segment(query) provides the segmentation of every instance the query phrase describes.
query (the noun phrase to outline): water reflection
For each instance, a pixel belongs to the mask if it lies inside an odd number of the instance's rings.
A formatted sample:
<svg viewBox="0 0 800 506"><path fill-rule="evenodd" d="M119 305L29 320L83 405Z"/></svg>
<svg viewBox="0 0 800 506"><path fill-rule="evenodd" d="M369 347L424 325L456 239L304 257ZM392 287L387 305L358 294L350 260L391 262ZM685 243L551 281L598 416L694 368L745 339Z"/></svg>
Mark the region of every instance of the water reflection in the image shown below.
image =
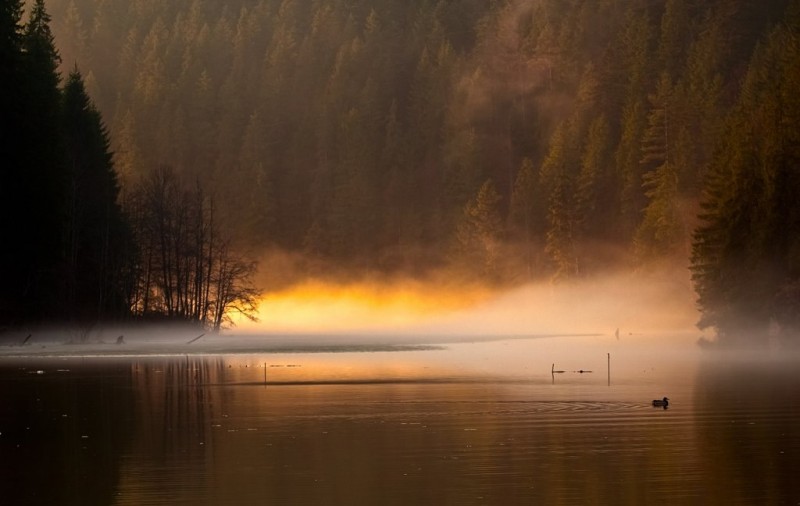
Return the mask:
<svg viewBox="0 0 800 506"><path fill-rule="evenodd" d="M432 352L310 355L196 356L87 361L7 362L0 366L0 434L3 498L11 504L332 504L667 504L793 504L800 498L792 487L793 472L800 464L798 377L793 368L704 363L695 376L665 374L655 379L646 363L638 362L609 386L605 374L562 374L554 385L549 362L538 376L477 374L455 367L433 367ZM651 399L659 392L669 392L669 410L653 409Z"/></svg>
<svg viewBox="0 0 800 506"><path fill-rule="evenodd" d="M720 499L729 498L731 503L750 504L797 504L800 499L796 482L797 471L800 467L800 425L800 377L797 361L756 360L709 360L698 374L695 399L696 409L696 427L702 464L709 473L707 495Z"/></svg>
<svg viewBox="0 0 800 506"><path fill-rule="evenodd" d="M122 455L128 452L134 430L132 418L135 410L133 390L128 387L129 376L124 366L107 363L89 366L52 360L37 363L35 369L13 360L0 368L0 496L5 504L109 504L113 502L120 476L120 462Z"/></svg>
<svg viewBox="0 0 800 506"><path fill-rule="evenodd" d="M123 468L122 476L136 476L138 481L122 482L119 504L143 504L152 496L174 503L200 502L210 504L257 501L284 504L461 504L468 503L513 504L532 499L560 502L582 502L587 496L613 498L614 502L642 503L651 480L650 471L677 473L680 469L666 437L655 437L665 448L650 453L649 429L635 423L633 430L645 432L631 438L632 427L621 422L627 417L650 416L645 403L537 399L527 384L482 381L455 376L426 376L408 365L391 375L381 364L352 364L342 372L337 363L298 367L293 372L266 370L270 377L266 386L258 383L265 364L238 359L202 364L190 362L137 364L134 375L137 391L146 392L149 426L141 427L133 449L148 459L136 459ZM651 461L673 456L655 467ZM396 381L370 381L369 378L392 378ZM155 456L160 466L147 467ZM170 470L177 467L181 473L170 476ZM292 372L300 377L286 379Z"/></svg>

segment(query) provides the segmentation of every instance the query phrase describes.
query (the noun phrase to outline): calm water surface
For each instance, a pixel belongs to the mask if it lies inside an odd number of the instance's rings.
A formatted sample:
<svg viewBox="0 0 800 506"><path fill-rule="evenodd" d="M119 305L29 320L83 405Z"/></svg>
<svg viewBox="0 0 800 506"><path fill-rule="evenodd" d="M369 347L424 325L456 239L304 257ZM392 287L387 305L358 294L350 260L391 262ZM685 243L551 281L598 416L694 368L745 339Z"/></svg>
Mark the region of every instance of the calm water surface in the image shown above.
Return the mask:
<svg viewBox="0 0 800 506"><path fill-rule="evenodd" d="M270 504L281 505L432 504L800 504L800 361L782 356L716 359L690 345L591 338L571 339L555 338L448 344L440 349L394 352L253 354L99 358L0 357L0 494L1 504ZM649 401L667 395L671 401L668 409L653 408Z"/></svg>

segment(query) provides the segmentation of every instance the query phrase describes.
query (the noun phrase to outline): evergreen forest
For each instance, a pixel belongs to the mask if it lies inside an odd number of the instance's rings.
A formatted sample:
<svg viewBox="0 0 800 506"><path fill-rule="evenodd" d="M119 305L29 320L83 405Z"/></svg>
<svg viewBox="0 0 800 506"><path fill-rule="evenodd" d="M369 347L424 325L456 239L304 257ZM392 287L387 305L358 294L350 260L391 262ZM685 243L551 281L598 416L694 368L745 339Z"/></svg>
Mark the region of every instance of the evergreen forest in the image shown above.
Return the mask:
<svg viewBox="0 0 800 506"><path fill-rule="evenodd" d="M3 161L0 185L0 228L4 232L0 266L0 330L46 323L66 324L82 330L84 338L96 323L136 319L142 321L179 321L218 330L236 313L252 316L257 293L250 283L255 264L234 253L231 243L214 220L214 200L204 194L198 182L184 181L169 167L160 167L126 188L124 206L108 132L101 115L87 91L85 79L75 63L64 80L59 69L62 62L50 25L52 21L43 0L34 0L26 17L20 1L0 2L0 63L2 70L0 146Z"/></svg>
<svg viewBox="0 0 800 506"><path fill-rule="evenodd" d="M177 317L218 329L232 310L247 314L258 295L251 280L260 251L283 251L306 258L310 269L346 272L372 271L424 277L432 271L498 285L586 278L609 268L670 264L690 269L702 317L699 324L729 341L758 339L777 328L787 337L800 325L800 11L800 0L185 0L29 0L4 0L0 17L2 128L2 326L40 320Z"/></svg>

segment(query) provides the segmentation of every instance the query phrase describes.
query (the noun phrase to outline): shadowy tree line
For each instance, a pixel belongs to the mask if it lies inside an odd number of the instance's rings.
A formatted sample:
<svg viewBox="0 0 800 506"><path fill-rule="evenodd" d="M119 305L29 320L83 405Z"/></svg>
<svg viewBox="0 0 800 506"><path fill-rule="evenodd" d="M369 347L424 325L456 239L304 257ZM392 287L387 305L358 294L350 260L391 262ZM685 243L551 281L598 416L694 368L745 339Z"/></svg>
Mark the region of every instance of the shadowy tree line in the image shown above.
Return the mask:
<svg viewBox="0 0 800 506"><path fill-rule="evenodd" d="M205 211L210 205L199 188L192 196L180 194L165 170L157 171L133 193L130 209L123 210L119 200L120 188L110 149L109 136L100 115L86 91L84 79L75 66L62 85L59 71L60 59L50 28L50 19L43 0L35 0L24 24L22 1L4 1L0 7L0 52L2 117L0 121L0 155L3 161L0 177L0 230L3 236L0 264L0 326L10 326L47 322L87 324L103 321L159 316L197 322L218 330L232 311L252 312L255 293L249 282L254 266L236 257ZM145 210L133 204L140 202L149 207Z"/></svg>
<svg viewBox="0 0 800 506"><path fill-rule="evenodd" d="M710 164L700 217L702 223L693 234L692 269L703 317L700 326L716 328L727 340L736 342L767 338L779 332L794 338L800 330L800 154L800 7L796 1L793 10L785 22L776 27L757 49L743 81L741 95L726 124L722 142Z"/></svg>
<svg viewBox="0 0 800 506"><path fill-rule="evenodd" d="M4 70L2 97L2 182L0 186L0 216L3 241L0 282L0 321L6 324L46 320L91 320L103 317L122 317L126 312L117 274L125 257L128 236L121 210L116 200L119 191L112 163L107 132L86 92L82 76L75 68L62 86L58 69L60 60L49 25L50 19L41 0L33 2L26 24L22 24L22 3L15 1L4 2L0 12L1 66Z"/></svg>

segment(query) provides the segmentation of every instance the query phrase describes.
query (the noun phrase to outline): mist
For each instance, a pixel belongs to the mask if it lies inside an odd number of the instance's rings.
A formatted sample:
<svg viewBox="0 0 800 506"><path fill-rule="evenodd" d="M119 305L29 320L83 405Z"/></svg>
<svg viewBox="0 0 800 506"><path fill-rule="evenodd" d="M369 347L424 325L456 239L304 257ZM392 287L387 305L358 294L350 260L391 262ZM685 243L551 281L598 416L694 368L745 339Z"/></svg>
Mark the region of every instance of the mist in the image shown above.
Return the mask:
<svg viewBox="0 0 800 506"><path fill-rule="evenodd" d="M666 268L608 273L590 278L561 282L545 281L512 287L501 287L473 282L458 284L449 277L447 283L431 279L360 279L355 281L307 280L265 294L259 301L257 321L237 320L230 333L289 333L304 334L326 332L338 334L447 336L475 337L479 336L508 337L591 334L626 339L668 335L692 336L695 340L702 334L696 327L699 316L687 269Z"/></svg>

